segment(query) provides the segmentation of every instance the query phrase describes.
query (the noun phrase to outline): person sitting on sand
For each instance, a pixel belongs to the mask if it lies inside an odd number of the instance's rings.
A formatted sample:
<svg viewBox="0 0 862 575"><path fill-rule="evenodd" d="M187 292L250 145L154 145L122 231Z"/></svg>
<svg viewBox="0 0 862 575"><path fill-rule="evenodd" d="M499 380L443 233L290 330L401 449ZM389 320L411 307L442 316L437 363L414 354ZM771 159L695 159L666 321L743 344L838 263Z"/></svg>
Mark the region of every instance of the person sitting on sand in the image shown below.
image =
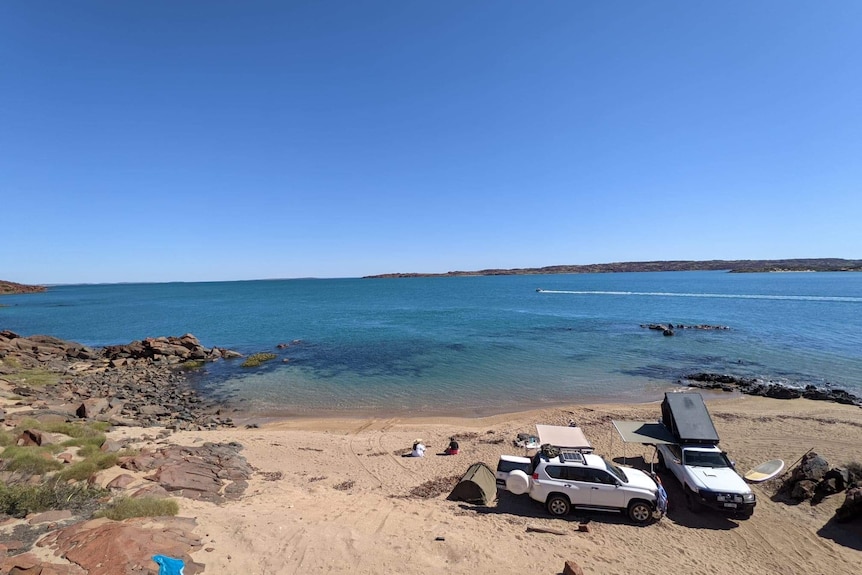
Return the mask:
<svg viewBox="0 0 862 575"><path fill-rule="evenodd" d="M459 445L457 441L453 438L452 438L447 449L443 451L445 455L455 455L459 453Z"/></svg>
<svg viewBox="0 0 862 575"><path fill-rule="evenodd" d="M426 447L423 443L421 439L418 439L414 442L410 456L413 457L423 457L425 453Z"/></svg>

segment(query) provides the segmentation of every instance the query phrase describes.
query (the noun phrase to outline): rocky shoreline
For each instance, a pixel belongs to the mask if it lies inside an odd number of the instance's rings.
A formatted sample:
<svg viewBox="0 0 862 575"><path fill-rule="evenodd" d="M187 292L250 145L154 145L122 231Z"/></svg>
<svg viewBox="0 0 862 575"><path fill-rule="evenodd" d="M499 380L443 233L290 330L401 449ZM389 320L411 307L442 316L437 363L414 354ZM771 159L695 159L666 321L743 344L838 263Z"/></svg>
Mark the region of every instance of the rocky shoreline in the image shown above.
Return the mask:
<svg viewBox="0 0 862 575"><path fill-rule="evenodd" d="M751 377L743 377L726 374L702 372L685 375L680 382L692 387L703 389L740 393L777 399L792 399L803 398L811 400L826 401L862 407L862 398L841 389L822 387L809 384L801 388L791 387L782 383L766 381Z"/></svg>
<svg viewBox="0 0 862 575"><path fill-rule="evenodd" d="M193 560L191 554L202 546L194 531L196 520L159 513L116 520L92 515L96 507L112 506L118 501L168 501L175 496L217 504L241 497L255 471L242 456L240 443L205 443L195 447L175 445L169 438L174 431L199 431L235 427L231 418L221 413L225 408L204 399L190 386L186 374L203 363L241 357L235 351L203 347L195 336L160 337L97 349L43 335L24 337L6 330L0 334L0 434L8 447L0 455L0 525L5 526L0 548L0 572L42 575L109 575L113 573L154 573L153 549L183 561L186 575L204 572L205 566ZM32 499L15 499L24 488L50 494L54 501L47 511L32 512ZM71 429L99 430L108 428L112 433L94 437L96 450L87 451L69 434ZM46 562L34 551L39 547L51 548L66 563ZM25 450L44 461L42 466L23 466L17 460Z"/></svg>
<svg viewBox="0 0 862 575"><path fill-rule="evenodd" d="M29 405L32 416L49 413L105 422L118 426L163 426L171 430L198 430L233 426L233 420L223 413L224 407L201 397L188 383L187 372L207 362L242 357L239 353L214 347L206 348L191 334L175 337L159 337L96 349L49 336L39 335L23 337L10 331L1 331L0 336L0 382L5 381L12 394L21 398L19 404ZM36 378L52 380L50 385L29 385L27 380Z"/></svg>

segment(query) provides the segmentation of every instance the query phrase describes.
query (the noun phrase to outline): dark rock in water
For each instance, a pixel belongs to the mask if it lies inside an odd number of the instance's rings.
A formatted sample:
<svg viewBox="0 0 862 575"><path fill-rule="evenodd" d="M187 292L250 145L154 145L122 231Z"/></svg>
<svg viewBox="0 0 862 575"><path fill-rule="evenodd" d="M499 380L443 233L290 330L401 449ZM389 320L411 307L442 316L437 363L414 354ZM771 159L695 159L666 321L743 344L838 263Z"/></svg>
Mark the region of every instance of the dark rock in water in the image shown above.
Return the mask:
<svg viewBox="0 0 862 575"><path fill-rule="evenodd" d="M652 330L660 331L664 332L669 330L672 331L675 329L684 330L692 329L699 330L729 330L729 326L717 325L708 325L704 324L696 325L690 325L669 323L667 324L641 324L640 327Z"/></svg>
<svg viewBox="0 0 862 575"><path fill-rule="evenodd" d="M663 335L666 336L672 336L674 335L674 331L672 329L668 328L668 329L663 330Z"/></svg>
<svg viewBox="0 0 862 575"><path fill-rule="evenodd" d="M801 391L775 384L767 385L763 392L763 396L775 399L796 399L802 396Z"/></svg>
<svg viewBox="0 0 862 575"><path fill-rule="evenodd" d="M820 400L852 405L862 406L862 399L841 389L819 388L813 385L807 385L802 389L774 382L763 382L755 378L704 372L685 375L684 378L689 386L696 388L738 392L751 395L781 399L796 399L800 397L813 400Z"/></svg>

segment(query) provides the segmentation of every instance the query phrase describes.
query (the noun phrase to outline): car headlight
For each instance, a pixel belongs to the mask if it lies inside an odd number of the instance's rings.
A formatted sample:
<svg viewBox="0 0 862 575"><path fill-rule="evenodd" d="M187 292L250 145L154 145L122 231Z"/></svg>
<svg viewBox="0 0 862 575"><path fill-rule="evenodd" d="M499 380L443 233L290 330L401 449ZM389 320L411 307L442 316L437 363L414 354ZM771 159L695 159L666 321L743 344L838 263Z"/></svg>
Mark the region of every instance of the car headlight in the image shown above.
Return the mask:
<svg viewBox="0 0 862 575"><path fill-rule="evenodd" d="M755 495L752 491L747 493L743 494L743 500L750 503L755 501Z"/></svg>

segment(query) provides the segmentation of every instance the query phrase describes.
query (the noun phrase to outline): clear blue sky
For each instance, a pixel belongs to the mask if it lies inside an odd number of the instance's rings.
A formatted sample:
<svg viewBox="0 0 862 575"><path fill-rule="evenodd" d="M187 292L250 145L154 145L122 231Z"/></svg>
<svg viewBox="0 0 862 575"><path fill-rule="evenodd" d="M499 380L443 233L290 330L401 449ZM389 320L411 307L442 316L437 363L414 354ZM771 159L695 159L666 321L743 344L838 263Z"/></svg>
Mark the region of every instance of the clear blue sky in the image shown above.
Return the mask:
<svg viewBox="0 0 862 575"><path fill-rule="evenodd" d="M27 283L207 280L291 277L349 277L390 272L428 272L666 259L754 259L796 257L862 258L862 1L842 1L401 1L316 1L242 2L150 1L7 1L0 5L0 278Z"/></svg>

